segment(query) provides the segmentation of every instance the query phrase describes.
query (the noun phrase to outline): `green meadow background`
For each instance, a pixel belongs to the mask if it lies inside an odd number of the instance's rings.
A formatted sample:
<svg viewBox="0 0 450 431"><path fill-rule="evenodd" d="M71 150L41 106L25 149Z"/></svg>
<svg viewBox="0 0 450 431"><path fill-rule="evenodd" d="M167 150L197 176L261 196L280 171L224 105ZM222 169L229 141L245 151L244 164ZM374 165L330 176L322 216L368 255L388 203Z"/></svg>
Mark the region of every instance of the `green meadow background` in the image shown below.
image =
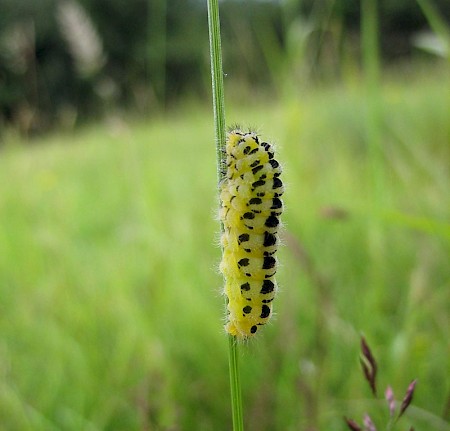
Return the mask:
<svg viewBox="0 0 450 431"><path fill-rule="evenodd" d="M14 125L4 125L0 151L0 429L7 431L126 431L231 430L227 341L223 328L225 310L221 289L217 179L211 102L186 95L170 108L145 116L120 109L70 128L59 126L33 137ZM363 74L353 61L345 61L341 79L304 83L286 67L268 70L276 76L270 90L257 91L228 75L225 79L227 124L249 126L276 145L286 189L277 295L274 317L258 336L239 347L245 429L259 431L348 430L342 416L353 417L359 424L367 412L382 431L390 419L383 391L391 385L399 405L411 380L418 379L412 405L393 430L449 431L450 408L449 314L450 306L450 71L448 59L429 55L383 67L377 91L368 93ZM373 398L359 363L361 334L365 336L378 363L378 399Z"/></svg>

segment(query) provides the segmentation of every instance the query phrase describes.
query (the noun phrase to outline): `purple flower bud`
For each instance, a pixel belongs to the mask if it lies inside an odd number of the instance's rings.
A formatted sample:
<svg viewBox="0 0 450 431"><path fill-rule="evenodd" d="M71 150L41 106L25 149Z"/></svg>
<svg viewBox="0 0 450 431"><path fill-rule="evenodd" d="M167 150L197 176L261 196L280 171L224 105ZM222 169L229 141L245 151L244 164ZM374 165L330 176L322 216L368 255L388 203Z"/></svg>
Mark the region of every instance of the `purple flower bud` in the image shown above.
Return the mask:
<svg viewBox="0 0 450 431"><path fill-rule="evenodd" d="M394 416L395 412L395 403L394 394L392 389L391 386L388 386L385 392L385 397L387 401L389 409L390 415L392 417Z"/></svg>
<svg viewBox="0 0 450 431"><path fill-rule="evenodd" d="M361 363L365 377L371 387L372 393L376 396L377 392L376 387L376 381L377 365L374 357L364 337L361 337L361 349L363 357L361 360Z"/></svg>
<svg viewBox="0 0 450 431"><path fill-rule="evenodd" d="M410 384L407 389L404 399L402 401L398 418L400 418L406 410L412 401L416 383L418 382L415 378Z"/></svg>
<svg viewBox="0 0 450 431"><path fill-rule="evenodd" d="M362 431L362 429L356 422L351 419L344 417L344 419L350 430L355 431Z"/></svg>
<svg viewBox="0 0 450 431"><path fill-rule="evenodd" d="M364 428L368 431L377 431L375 426L373 422L368 414L365 414L364 419L364 424L366 428Z"/></svg>

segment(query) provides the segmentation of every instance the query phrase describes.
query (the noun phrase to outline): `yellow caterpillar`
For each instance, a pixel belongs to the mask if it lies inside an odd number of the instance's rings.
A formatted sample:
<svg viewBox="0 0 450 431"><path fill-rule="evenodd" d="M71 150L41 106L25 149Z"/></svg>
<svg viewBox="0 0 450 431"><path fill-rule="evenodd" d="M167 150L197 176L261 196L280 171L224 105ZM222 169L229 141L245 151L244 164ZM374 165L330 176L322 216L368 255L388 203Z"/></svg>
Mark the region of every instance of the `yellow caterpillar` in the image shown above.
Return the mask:
<svg viewBox="0 0 450 431"><path fill-rule="evenodd" d="M225 178L220 185L220 197L221 201L220 216L224 229L221 240L223 253L220 269L225 279L224 291L228 299L226 331L239 338L246 338L255 334L260 326L267 323L272 313L272 304L277 288L275 277L277 262L275 255L279 241L278 234L279 218L283 210L283 204L280 198L285 190L279 177L282 171L279 163L275 160L272 146L266 142L261 142L256 134L235 129L228 133L226 144L226 165L224 169Z"/></svg>

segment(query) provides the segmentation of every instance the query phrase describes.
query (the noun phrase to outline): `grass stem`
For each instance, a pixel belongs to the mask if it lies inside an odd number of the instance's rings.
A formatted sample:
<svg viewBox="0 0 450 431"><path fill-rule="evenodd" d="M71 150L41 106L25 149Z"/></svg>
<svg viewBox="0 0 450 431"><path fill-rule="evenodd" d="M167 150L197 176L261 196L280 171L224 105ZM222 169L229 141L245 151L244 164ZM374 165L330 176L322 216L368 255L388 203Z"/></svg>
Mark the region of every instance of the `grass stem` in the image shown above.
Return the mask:
<svg viewBox="0 0 450 431"><path fill-rule="evenodd" d="M363 69L364 67L367 107L366 130L369 154L371 165L371 179L373 190L373 208L375 217L378 219L380 208L382 205L383 183L382 185L383 171L383 157L381 145L381 132L380 128L381 122L380 79L380 67L378 33L379 25L377 0L362 0L362 15L361 19L362 35Z"/></svg>
<svg viewBox="0 0 450 431"><path fill-rule="evenodd" d="M208 8L208 22L210 47L211 69L213 101L215 136L217 159L217 174L219 183L223 180L224 152L226 135L225 126L224 89L221 47L219 10L218 0L207 0ZM233 431L243 431L243 417L240 380L240 374L238 360L238 343L234 336L229 335L229 367L233 429Z"/></svg>
<svg viewBox="0 0 450 431"><path fill-rule="evenodd" d="M385 207L384 167L383 152L381 134L381 102L379 34L378 0L362 0L361 7L362 53L366 99L366 134L368 150L368 163L369 183L371 191L369 212L369 252L372 258L371 273L370 277L373 283L381 288L384 284L383 273L384 242L381 215ZM371 303L373 298L368 299Z"/></svg>
<svg viewBox="0 0 450 431"><path fill-rule="evenodd" d="M240 376L238 358L238 343L235 336L228 335L229 343L229 359L230 379L230 383L232 407L233 431L243 431L243 419L242 402L241 393Z"/></svg>
<svg viewBox="0 0 450 431"><path fill-rule="evenodd" d="M215 138L217 157L217 170L219 183L222 179L222 168L224 160L225 137L225 117L224 94L223 73L221 47L219 9L218 0L207 0L208 4L208 19L211 68L212 88L215 134Z"/></svg>

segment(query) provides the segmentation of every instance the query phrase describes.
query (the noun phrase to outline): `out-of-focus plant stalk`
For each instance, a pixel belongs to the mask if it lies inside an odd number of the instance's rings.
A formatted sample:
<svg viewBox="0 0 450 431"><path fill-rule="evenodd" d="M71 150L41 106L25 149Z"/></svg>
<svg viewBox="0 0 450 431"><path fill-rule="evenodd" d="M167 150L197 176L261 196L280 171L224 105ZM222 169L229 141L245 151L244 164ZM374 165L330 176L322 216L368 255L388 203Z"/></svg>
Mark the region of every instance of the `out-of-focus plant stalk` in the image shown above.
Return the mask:
<svg viewBox="0 0 450 431"><path fill-rule="evenodd" d="M362 52L366 100L366 134L368 149L370 197L369 232L369 251L372 257L371 278L375 284L383 284L383 259L384 253L383 248L383 235L381 223L382 218L381 213L384 209L385 199L384 195L385 191L383 182L384 174L383 152L381 138L381 102L379 36L379 27L378 4L377 0L362 0L361 6Z"/></svg>

